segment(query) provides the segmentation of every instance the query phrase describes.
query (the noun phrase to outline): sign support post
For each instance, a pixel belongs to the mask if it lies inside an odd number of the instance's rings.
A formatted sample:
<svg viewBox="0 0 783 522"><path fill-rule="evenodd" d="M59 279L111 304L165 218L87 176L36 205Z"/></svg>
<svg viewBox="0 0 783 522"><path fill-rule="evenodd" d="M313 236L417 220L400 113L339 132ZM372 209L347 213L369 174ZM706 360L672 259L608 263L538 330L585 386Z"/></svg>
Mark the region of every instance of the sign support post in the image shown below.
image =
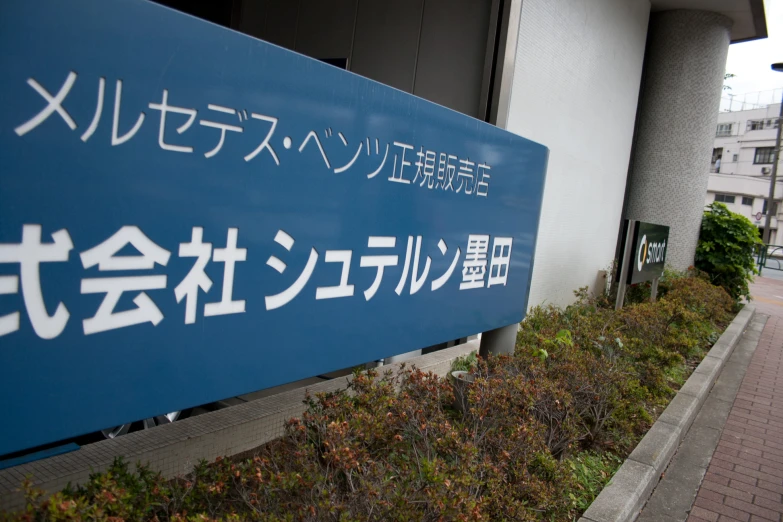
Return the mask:
<svg viewBox="0 0 783 522"><path fill-rule="evenodd" d="M479 355L486 358L490 354L497 355L513 353L515 347L517 334L519 327L519 323L515 323L496 329L482 333Z"/></svg>
<svg viewBox="0 0 783 522"><path fill-rule="evenodd" d="M620 262L617 293L615 308L618 311L623 305L627 287L628 271L630 264L629 258L633 249L633 240L636 224L636 220L628 220L627 223L623 252Z"/></svg>
<svg viewBox="0 0 783 522"><path fill-rule="evenodd" d="M650 300L651 302L655 302L657 297L659 278L656 278L652 280L651 285L651 293Z"/></svg>

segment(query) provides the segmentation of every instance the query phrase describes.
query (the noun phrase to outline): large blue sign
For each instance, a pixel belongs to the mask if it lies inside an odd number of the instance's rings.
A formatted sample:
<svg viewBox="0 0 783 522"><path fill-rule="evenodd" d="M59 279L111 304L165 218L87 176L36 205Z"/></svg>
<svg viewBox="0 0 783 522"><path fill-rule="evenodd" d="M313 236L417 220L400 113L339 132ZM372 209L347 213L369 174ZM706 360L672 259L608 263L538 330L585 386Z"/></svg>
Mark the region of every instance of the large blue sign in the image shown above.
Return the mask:
<svg viewBox="0 0 783 522"><path fill-rule="evenodd" d="M547 148L464 115L306 57L141 0L7 0L0 4L0 281L0 401L3 405L0 454L261 389L521 321L526 306L547 158Z"/></svg>

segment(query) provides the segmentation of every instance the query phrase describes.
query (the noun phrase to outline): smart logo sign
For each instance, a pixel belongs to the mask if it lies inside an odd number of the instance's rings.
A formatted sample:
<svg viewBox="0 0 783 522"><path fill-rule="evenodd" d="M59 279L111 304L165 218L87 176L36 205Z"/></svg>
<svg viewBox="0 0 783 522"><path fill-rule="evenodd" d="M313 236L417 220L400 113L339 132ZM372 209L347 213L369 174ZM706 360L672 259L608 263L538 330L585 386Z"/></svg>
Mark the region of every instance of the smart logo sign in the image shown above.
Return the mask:
<svg viewBox="0 0 783 522"><path fill-rule="evenodd" d="M455 112L309 58L142 0L7 0L0 15L0 101L0 348L0 391L5 429L0 430L0 455L402 353L520 321L526 308L548 151L544 146Z"/></svg>
<svg viewBox="0 0 783 522"><path fill-rule="evenodd" d="M631 261L628 283L633 284L652 280L662 276L665 264L667 244L669 239L669 227L642 222L637 222L633 240L634 248Z"/></svg>

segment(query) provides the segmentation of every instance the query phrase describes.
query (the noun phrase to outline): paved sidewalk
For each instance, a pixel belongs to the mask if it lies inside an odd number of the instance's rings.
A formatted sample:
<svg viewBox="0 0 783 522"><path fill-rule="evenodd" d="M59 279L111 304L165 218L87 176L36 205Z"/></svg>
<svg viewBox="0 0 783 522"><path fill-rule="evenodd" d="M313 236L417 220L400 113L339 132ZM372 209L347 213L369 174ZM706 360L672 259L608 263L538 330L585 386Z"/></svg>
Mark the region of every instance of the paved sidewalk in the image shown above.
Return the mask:
<svg viewBox="0 0 783 522"><path fill-rule="evenodd" d="M765 277L757 277L755 282L751 286L752 303L756 308L757 312L774 317L783 317L783 280L779 280Z"/></svg>
<svg viewBox="0 0 783 522"><path fill-rule="evenodd" d="M751 288L757 313L769 316L738 391L688 518L688 522L752 521L783 521L783 282L766 278L758 278Z"/></svg>

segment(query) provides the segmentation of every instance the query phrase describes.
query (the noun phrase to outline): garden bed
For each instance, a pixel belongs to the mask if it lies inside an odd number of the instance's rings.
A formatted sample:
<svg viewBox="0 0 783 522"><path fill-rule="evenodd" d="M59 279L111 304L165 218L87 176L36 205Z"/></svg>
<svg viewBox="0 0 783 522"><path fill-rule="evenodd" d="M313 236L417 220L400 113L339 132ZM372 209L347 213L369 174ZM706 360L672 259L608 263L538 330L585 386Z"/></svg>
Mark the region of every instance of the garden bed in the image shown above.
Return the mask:
<svg viewBox="0 0 783 522"><path fill-rule="evenodd" d="M476 361L464 413L454 408L453 386L448 380L407 367L397 374L356 373L347 391L311 397L304 415L287 423L285 436L255 450L252 456L199 464L189 476L171 482L143 468L131 469L120 461L85 484L41 502L30 489L28 510L18 520L204 520L208 519L307 520L573 520L581 515L649 428L732 318L735 303L723 290L698 277L669 274L659 285L659 302L644 302L644 288L628 295L638 302L615 312L607 299L591 300L581 291L577 303L563 310L552 307L533 309L521 326L515 354Z"/></svg>

